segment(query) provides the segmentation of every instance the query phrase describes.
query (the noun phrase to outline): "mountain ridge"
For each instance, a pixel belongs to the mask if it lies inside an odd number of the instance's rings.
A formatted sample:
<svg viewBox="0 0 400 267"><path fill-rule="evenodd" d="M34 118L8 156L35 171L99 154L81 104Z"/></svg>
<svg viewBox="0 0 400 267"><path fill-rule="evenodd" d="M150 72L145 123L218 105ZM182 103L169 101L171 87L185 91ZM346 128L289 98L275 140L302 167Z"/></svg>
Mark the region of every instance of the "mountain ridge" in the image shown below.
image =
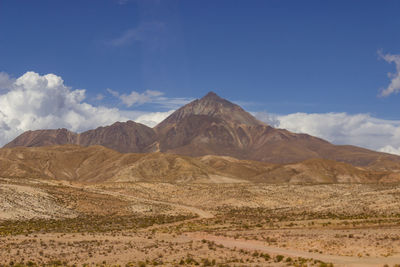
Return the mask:
<svg viewBox="0 0 400 267"><path fill-rule="evenodd" d="M251 160L275 163L293 163L315 158L319 158L348 163L357 166L372 166L376 169L383 170L391 169L398 170L399 156L374 151L354 146L342 146L334 145L322 139L306 134L293 133L287 130L274 128L258 120L239 106L220 97L212 91L202 98L195 100L181 107L153 128L132 121L122 122L117 122L109 126L105 126L77 134L64 129L28 131L22 134L3 147L10 148L20 146L32 147L43 146L72 144L84 146L101 145L123 153L136 153L159 152L169 153L195 157L209 155L229 156L244 160Z"/></svg>

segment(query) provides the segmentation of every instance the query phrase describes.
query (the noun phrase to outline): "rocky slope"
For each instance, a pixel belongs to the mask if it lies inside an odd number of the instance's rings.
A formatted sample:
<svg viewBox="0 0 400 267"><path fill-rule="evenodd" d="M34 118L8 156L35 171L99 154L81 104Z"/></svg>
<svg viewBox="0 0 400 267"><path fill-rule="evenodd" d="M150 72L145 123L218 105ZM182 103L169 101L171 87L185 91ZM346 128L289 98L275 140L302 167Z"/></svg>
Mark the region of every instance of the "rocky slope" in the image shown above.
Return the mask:
<svg viewBox="0 0 400 267"><path fill-rule="evenodd" d="M100 127L94 130L91 130L78 134L78 141L76 144L83 146L100 145L116 150L123 153L145 152L152 150L151 146L156 140L156 135L153 129L142 124L131 121L124 122L126 123L117 122L110 126L106 127Z"/></svg>
<svg viewBox="0 0 400 267"><path fill-rule="evenodd" d="M49 146L53 145L76 144L77 142L77 134L68 130L64 128L63 129L49 130L45 130L27 131L22 134L4 146L6 148L22 146L31 147Z"/></svg>
<svg viewBox="0 0 400 267"><path fill-rule="evenodd" d="M142 124L131 121L125 122L117 122L109 126L101 127L78 134L65 129L29 131L25 132L3 147L5 148L20 147L36 147L58 145L71 144L83 146L99 145L116 150L123 153L136 153L157 150L157 146L153 149L153 144L156 145L156 134L154 130Z"/></svg>

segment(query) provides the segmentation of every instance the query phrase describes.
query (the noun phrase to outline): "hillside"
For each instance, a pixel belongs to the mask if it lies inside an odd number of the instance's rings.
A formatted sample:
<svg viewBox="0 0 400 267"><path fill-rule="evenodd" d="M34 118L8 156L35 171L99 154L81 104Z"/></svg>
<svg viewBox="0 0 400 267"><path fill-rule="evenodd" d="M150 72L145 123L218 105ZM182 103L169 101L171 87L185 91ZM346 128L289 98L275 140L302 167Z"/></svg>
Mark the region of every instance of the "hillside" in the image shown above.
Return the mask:
<svg viewBox="0 0 400 267"><path fill-rule="evenodd" d="M254 161L241 160L223 156L206 156L194 158L192 157L161 153L135 154L122 153L99 146L82 147L74 145L26 148L22 147L0 149L0 177L15 178L38 178L85 182L160 182L183 183L241 183L246 182L281 183L287 182L292 183L364 183L393 182L400 181L400 173L394 173L386 171L374 171L363 168L355 167L349 164L320 159L309 160L292 164L273 164Z"/></svg>

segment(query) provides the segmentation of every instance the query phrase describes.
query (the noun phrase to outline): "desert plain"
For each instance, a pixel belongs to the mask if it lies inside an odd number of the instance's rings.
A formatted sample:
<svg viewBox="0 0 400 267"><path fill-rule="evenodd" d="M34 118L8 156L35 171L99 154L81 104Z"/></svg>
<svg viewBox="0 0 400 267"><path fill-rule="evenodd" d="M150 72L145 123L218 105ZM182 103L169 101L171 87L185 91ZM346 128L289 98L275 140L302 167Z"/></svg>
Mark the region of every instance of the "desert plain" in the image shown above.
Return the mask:
<svg viewBox="0 0 400 267"><path fill-rule="evenodd" d="M400 262L400 184L280 184L240 182L228 182L218 179L205 182L181 183L146 182L107 182L95 184L47 179L27 178L11 179L3 176L0 180L0 263L5 266L206 266L395 266Z"/></svg>

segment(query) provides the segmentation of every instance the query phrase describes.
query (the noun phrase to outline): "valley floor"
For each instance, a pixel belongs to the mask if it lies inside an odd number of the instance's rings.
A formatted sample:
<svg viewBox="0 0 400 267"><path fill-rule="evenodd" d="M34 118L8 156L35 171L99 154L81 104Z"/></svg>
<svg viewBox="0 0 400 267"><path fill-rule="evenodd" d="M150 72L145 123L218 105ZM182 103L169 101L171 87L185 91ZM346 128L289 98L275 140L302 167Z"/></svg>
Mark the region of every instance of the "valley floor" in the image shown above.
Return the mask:
<svg viewBox="0 0 400 267"><path fill-rule="evenodd" d="M400 263L400 184L345 184L297 185L281 184L277 185L253 183L237 184L223 184L121 183L81 184L63 181L31 179L0 179L0 265L27 266L97 265L146 266L321 266L394 266Z"/></svg>

